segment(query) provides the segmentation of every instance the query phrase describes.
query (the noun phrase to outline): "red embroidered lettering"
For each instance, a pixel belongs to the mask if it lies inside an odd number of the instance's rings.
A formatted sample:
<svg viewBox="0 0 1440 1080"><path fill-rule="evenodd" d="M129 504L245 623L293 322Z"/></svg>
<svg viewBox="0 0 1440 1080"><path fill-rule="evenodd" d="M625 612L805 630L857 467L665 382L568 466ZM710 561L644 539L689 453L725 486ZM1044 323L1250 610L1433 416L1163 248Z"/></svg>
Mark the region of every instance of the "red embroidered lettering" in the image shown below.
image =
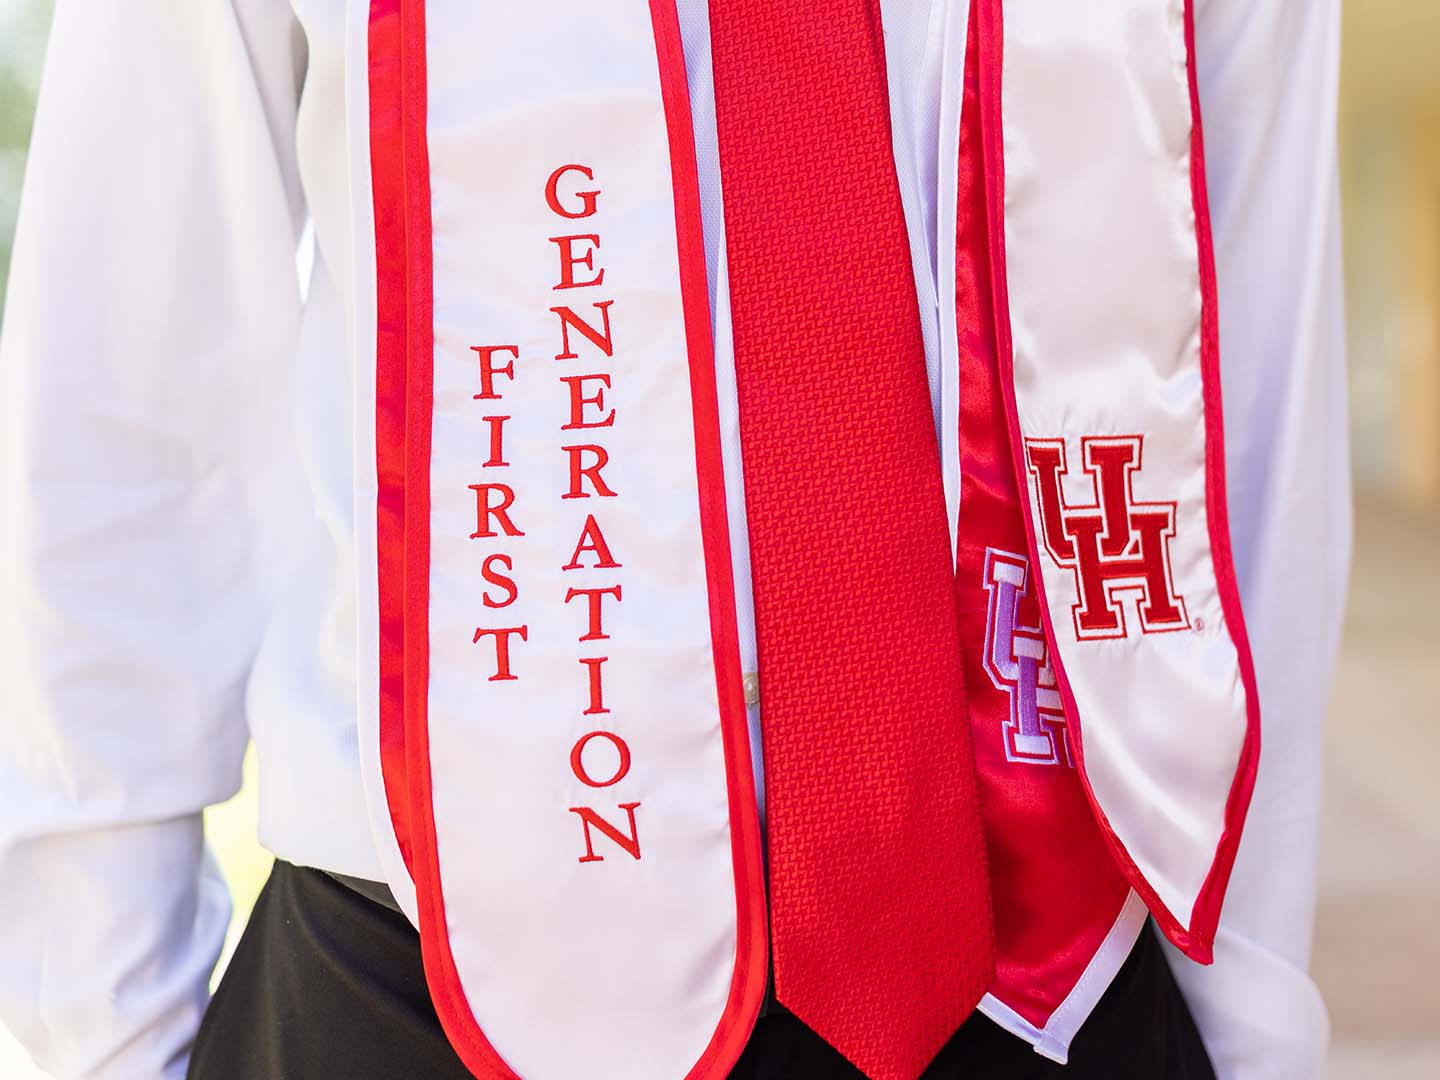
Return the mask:
<svg viewBox="0 0 1440 1080"><path fill-rule="evenodd" d="M602 373L588 373L583 375L561 376L561 381L568 385L570 393L570 422L562 427L562 430L608 427L613 425L616 411L612 408L601 420L589 421L585 420L585 407L593 405L599 412L605 409L604 391L611 386L610 375ZM592 396L585 396L585 384L586 380L598 380L602 387Z"/></svg>
<svg viewBox="0 0 1440 1080"><path fill-rule="evenodd" d="M513 572L513 563L510 556L502 553L495 553L486 557L481 566L481 575L488 583L504 590L506 594L505 600L493 601L488 591L482 594L482 603L489 608L503 608L514 602L518 595L518 590L514 580L505 573L493 569L493 564L502 563L505 570Z"/></svg>
<svg viewBox="0 0 1440 1080"><path fill-rule="evenodd" d="M607 661L608 657L579 658L579 662L587 667L589 679L589 707L585 709L583 715L594 715L605 714L611 712L603 703L602 674L603 664Z"/></svg>
<svg viewBox="0 0 1440 1080"><path fill-rule="evenodd" d="M503 459L503 424L512 417L506 416L486 416L481 419L490 425L490 458L484 462L484 467L508 467L509 463Z"/></svg>
<svg viewBox="0 0 1440 1080"><path fill-rule="evenodd" d="M575 596L585 596L588 603L588 632L576 640L582 642L608 639L609 635L603 631L603 597L612 595L618 603L622 599L621 586L617 585L606 588L569 588L564 601L567 605Z"/></svg>
<svg viewBox="0 0 1440 1080"><path fill-rule="evenodd" d="M605 274L604 267L597 269L594 265L594 256L600 245L600 237L596 234L576 234L549 238L550 242L555 243L559 249L561 276L560 283L554 286L554 290L567 289L598 285L603 283ZM574 271L577 264L582 265L595 275L588 280L575 280ZM581 254L576 254L573 245L577 242L587 242L591 246Z"/></svg>
<svg viewBox="0 0 1440 1080"><path fill-rule="evenodd" d="M581 568L581 556L587 552L595 554L598 559L593 568L618 568L621 564L615 561L597 522L593 515L588 515L571 561L561 569L570 570Z"/></svg>
<svg viewBox="0 0 1440 1080"><path fill-rule="evenodd" d="M562 448L569 456L569 470L570 480L569 491L561 497L565 499L588 498L590 494L582 491L581 478L588 478L597 495L601 497L614 497L616 493L610 489L601 477L600 471L609 461L608 453L603 446L588 444L585 445L566 446ZM591 454L595 460L589 465L583 465L582 460L585 453Z"/></svg>
<svg viewBox="0 0 1440 1080"><path fill-rule="evenodd" d="M595 828L637 860L642 859L634 810L640 806L640 802L620 803L618 808L625 811L628 816L630 832L628 836L599 816L593 809L586 807L570 807L569 811L581 817L587 854L577 860L582 863L603 861L603 857L595 853L592 842L591 827Z"/></svg>
<svg viewBox="0 0 1440 1080"><path fill-rule="evenodd" d="M511 673L510 662L510 640L512 635L518 635L521 641L528 641L528 624L516 627L492 628L476 628L472 642L478 644L484 636L494 635L496 646L496 674L488 677L487 681L515 681L518 677Z"/></svg>
<svg viewBox="0 0 1440 1080"><path fill-rule="evenodd" d="M610 786L618 782L628 774L631 764L631 754L627 743L619 736L611 732L596 730L588 733L580 738L573 746L570 759L572 770L578 779L590 787L601 788ZM587 745L595 738L601 738L610 742L618 756L618 764L610 778L605 780L595 780L584 765L583 756Z"/></svg>
<svg viewBox="0 0 1440 1080"><path fill-rule="evenodd" d="M523 532L515 526L508 512L515 499L515 492L507 485L498 483L468 484L470 489L476 492L477 500L477 529L469 535L471 539L494 537L498 535L491 527L492 519L498 519L505 534L509 536L524 536ZM490 496L492 492L499 492L499 501L492 505Z"/></svg>
<svg viewBox="0 0 1440 1080"><path fill-rule="evenodd" d="M613 355L613 343L610 322L609 309L613 304L614 300L607 300L591 305L600 311L603 330L598 330L579 316L573 309L567 306L555 307L549 309L560 317L563 352L555 356L555 360L565 360L578 358L578 354L572 351L569 332L572 327L604 353L608 357Z"/></svg>
<svg viewBox="0 0 1440 1080"><path fill-rule="evenodd" d="M481 392L473 395L475 400L496 400L502 396L494 391L493 380L495 375L502 374L514 381L514 363L518 358L518 345L498 345L496 346L473 346L469 348L478 354L479 363ZM495 367L492 355L497 352L509 352L512 356L512 360L503 366Z"/></svg>
<svg viewBox="0 0 1440 1080"><path fill-rule="evenodd" d="M550 209L559 216L569 219L582 219L594 215L600 190L578 191L572 194L581 201L582 208L579 212L567 210L560 202L558 189L561 179L568 173L574 172L593 182L594 178L593 172L586 166L575 164L567 164L556 169L548 178L545 190L546 202Z"/></svg>

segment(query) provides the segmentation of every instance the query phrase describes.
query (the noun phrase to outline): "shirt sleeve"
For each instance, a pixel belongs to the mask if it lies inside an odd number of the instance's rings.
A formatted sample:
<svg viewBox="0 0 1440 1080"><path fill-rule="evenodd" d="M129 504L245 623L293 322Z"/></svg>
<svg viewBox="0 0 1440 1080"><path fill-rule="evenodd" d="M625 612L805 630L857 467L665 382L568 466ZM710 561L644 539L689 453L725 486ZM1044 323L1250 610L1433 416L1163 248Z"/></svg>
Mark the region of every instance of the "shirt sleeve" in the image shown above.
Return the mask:
<svg viewBox="0 0 1440 1080"><path fill-rule="evenodd" d="M301 53L286 0L130 0L122 4L58 0L22 199L0 353L0 958L0 1016L43 1069L58 1078L181 1078L230 912L227 890L204 848L200 810L237 790L246 735L242 709L243 685L277 581L291 568L292 531L306 516L288 409L300 303L295 254L303 210L292 144Z"/></svg>
<svg viewBox="0 0 1440 1080"><path fill-rule="evenodd" d="M1343 309L1335 123L1339 52L1339 0L1198 0L1196 45L1217 263L1220 338L1231 530L1244 611L1257 670L1263 731L1257 783L1219 927L1213 967L1198 967L1171 953L1172 961L1221 1080L1295 1080L1319 1076L1328 1038L1327 1011L1307 972L1313 924L1322 761L1322 724L1340 634L1351 542Z"/></svg>

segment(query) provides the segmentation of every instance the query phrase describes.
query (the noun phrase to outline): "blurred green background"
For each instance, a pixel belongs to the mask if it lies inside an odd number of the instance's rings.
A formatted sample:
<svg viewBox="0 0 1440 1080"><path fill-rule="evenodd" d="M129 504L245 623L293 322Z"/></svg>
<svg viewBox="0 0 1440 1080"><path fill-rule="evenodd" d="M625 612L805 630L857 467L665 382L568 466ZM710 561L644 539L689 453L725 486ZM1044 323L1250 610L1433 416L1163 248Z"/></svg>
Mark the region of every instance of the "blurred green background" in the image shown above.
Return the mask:
<svg viewBox="0 0 1440 1080"><path fill-rule="evenodd" d="M14 219L30 129L35 87L39 80L45 33L49 20L52 0L0 0L0 299L8 276L9 252L13 237Z"/></svg>
<svg viewBox="0 0 1440 1080"><path fill-rule="evenodd" d="M1440 754L1440 334L1440 0L1347 0L1344 17L1344 71L1340 120L1357 525L1356 557L1345 636L1326 736L1326 799L1313 969L1331 1010L1334 1039L1326 1080L1440 1078L1440 796L1434 779ZM0 297L4 280L51 0L0 0ZM247 783L239 798L209 812L208 828L238 902L232 941L271 861L255 842L254 775L247 762ZM39 1076L0 1030L0 1080L30 1080Z"/></svg>

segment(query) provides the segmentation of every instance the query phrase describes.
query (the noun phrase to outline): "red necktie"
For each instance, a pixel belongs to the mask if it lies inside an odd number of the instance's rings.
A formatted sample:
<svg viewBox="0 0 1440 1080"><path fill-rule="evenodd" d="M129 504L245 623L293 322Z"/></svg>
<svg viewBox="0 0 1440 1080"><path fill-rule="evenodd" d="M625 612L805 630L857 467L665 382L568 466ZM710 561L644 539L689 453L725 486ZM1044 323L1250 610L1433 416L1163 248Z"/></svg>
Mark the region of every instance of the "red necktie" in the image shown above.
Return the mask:
<svg viewBox="0 0 1440 1080"><path fill-rule="evenodd" d="M994 977L993 938L988 880L962 678L950 543L912 267L891 145L885 61L878 0L710 0L714 75L761 688L775 985L778 999L874 1080L914 1080L967 1016Z"/></svg>

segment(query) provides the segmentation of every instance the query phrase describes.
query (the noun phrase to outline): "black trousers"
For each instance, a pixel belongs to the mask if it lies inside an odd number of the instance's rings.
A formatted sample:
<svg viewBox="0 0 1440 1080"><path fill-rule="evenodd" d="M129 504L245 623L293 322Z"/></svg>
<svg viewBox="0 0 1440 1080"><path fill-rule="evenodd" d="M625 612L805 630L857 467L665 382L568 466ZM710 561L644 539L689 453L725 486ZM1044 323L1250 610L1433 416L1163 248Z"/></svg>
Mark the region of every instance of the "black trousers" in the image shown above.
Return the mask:
<svg viewBox="0 0 1440 1080"><path fill-rule="evenodd" d="M445 1038L426 989L417 934L402 914L323 873L277 862L199 1031L190 1064L189 1080L471 1080ZM1214 1075L1190 1015L1152 933L1148 930L1075 1040L1067 1067L1055 1065L978 1013L966 1021L925 1073L926 1080L1040 1080L1214 1080ZM862 1075L795 1017L778 1009L761 1018L730 1080L863 1080Z"/></svg>

